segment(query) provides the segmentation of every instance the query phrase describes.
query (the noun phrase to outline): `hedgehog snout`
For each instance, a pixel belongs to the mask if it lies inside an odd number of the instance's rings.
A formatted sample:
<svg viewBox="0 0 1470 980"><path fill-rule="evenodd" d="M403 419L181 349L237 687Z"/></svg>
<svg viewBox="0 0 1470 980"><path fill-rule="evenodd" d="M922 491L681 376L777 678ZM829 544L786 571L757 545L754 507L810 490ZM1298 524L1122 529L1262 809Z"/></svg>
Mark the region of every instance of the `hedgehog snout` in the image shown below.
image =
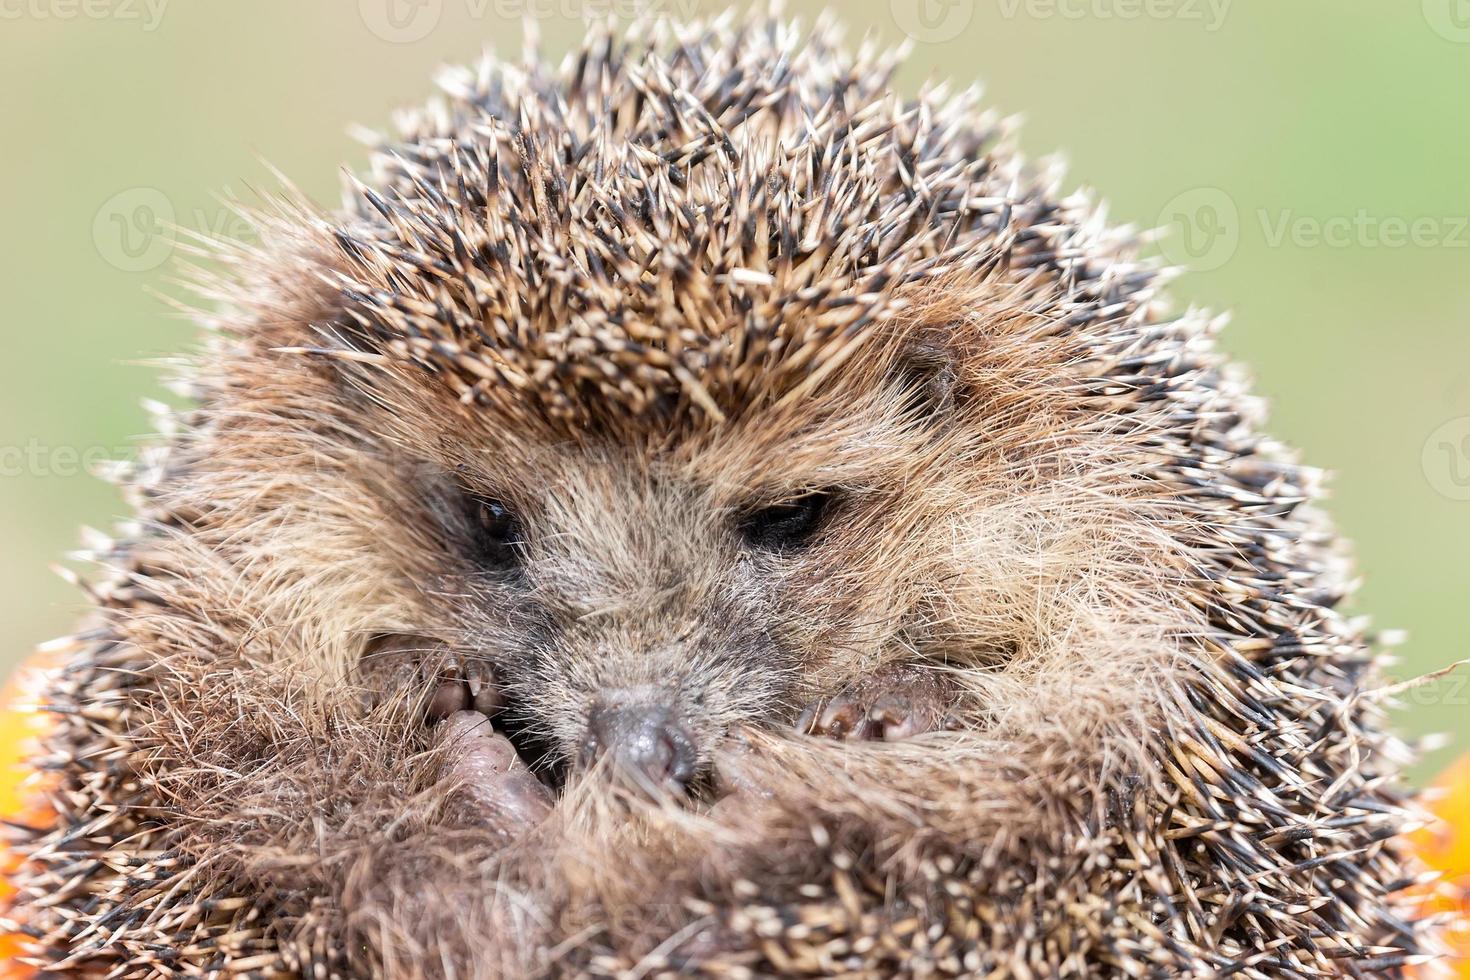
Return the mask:
<svg viewBox="0 0 1470 980"><path fill-rule="evenodd" d="M698 759L696 742L688 727L680 721L671 696L658 689L641 688L603 692L590 709L579 759L585 768L605 761L616 775L645 790L682 793L696 776Z"/></svg>

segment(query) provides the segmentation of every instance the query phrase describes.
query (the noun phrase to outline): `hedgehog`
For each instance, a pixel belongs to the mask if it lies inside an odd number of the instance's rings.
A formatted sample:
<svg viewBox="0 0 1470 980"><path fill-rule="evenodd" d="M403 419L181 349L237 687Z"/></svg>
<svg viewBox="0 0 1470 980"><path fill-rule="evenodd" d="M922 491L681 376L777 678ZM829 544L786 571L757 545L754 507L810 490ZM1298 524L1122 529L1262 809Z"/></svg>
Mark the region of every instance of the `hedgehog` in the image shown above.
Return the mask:
<svg viewBox="0 0 1470 980"><path fill-rule="evenodd" d="M93 614L64 647L46 702L54 722L36 760L56 819L24 830L13 918L46 975L385 977L1393 977L1430 958L1436 939L1404 891L1421 877L1398 838L1420 818L1398 777L1413 751L1387 730L1374 636L1339 609L1352 588L1342 543L1317 506L1320 477L1261 431L1262 407L1213 341L1222 318L1170 309L1144 234L1111 224L1086 193L1063 194L1060 169L1023 163L1009 122L942 84L905 98L890 81L905 55L868 42L852 55L830 18L808 31L769 13L594 29L560 67L494 60L444 73L435 99L373 143L370 172L349 178L341 210L318 208L290 186L249 209L250 241L214 244L193 278L205 339L178 384L189 406L166 411L160 444L118 471L137 516L91 548Z"/></svg>

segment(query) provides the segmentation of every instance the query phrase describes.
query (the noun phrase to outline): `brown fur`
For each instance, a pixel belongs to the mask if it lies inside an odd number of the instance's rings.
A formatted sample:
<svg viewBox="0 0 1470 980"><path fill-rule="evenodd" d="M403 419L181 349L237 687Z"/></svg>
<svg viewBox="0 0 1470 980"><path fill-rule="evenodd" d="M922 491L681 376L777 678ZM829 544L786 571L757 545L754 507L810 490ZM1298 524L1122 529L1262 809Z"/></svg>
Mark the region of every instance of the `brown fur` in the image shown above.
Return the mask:
<svg viewBox="0 0 1470 980"><path fill-rule="evenodd" d="M407 124L348 213L331 217L290 201L259 217L261 244L222 255L232 272L211 285L218 333L197 363L199 399L162 455L133 475L141 525L110 553L99 618L52 697L75 709L51 743L63 828L36 838L23 909L50 968L456 977L716 975L1301 977L1393 973L1421 944L1392 899L1404 873L1390 838L1406 818L1392 780L1404 754L1361 693L1372 674L1364 637L1333 609L1345 590L1330 531L1308 505L1313 477L1253 430L1257 408L1210 347L1208 320L1163 315L1148 267L1081 202L1021 169L969 98L888 96L885 58L853 61L819 36L760 21L640 47L596 34L558 76L491 64L446 78L447 99ZM548 821L526 836L456 815L434 731L420 722L424 685L389 686L371 667L375 637L422 636L443 660L490 665L519 715L560 755L573 756L593 697L607 685L655 684L678 692L707 767L732 794L707 807L630 797L595 772L570 782ZM962 725L897 744L831 744L789 730L804 704L896 666L938 673ZM781 557L742 553L729 528L744 509L824 487L843 490L836 514L811 550ZM525 585L509 589L466 561L455 500L465 489L508 499L528 527Z"/></svg>

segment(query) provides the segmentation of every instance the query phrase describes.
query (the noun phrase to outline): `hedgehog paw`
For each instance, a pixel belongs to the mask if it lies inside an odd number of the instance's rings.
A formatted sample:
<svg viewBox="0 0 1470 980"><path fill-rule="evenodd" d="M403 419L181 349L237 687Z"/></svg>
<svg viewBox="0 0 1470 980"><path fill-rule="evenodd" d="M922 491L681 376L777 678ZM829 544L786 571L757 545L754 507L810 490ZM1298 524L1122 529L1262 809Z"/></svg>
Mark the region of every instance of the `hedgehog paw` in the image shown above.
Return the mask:
<svg viewBox="0 0 1470 980"><path fill-rule="evenodd" d="M885 672L872 679L852 686L832 697L815 702L802 713L795 725L797 732L848 741L899 741L928 732L952 727L948 711L950 702L945 686L933 671L911 670Z"/></svg>
<svg viewBox="0 0 1470 980"><path fill-rule="evenodd" d="M460 711L472 711L488 718L496 716L504 706L501 690L488 666L478 661L467 661L457 669L438 678L425 705L425 717L432 723L446 719Z"/></svg>
<svg viewBox="0 0 1470 980"><path fill-rule="evenodd" d="M494 827L510 837L536 827L551 811L554 803L552 793L529 770L508 738L493 730L489 717L476 710L458 710L448 716L439 728L448 753L443 778L455 785L451 805L459 816L478 824Z"/></svg>
<svg viewBox="0 0 1470 980"><path fill-rule="evenodd" d="M497 715L503 706L500 689L488 665L475 659L460 661L440 642L427 637L410 634L382 634L371 642L363 658L360 669L366 696L364 707L370 708L405 691L428 691L423 707L425 720L433 725L462 710L473 710L490 717Z"/></svg>
<svg viewBox="0 0 1470 980"><path fill-rule="evenodd" d="M369 706L416 692L424 721L447 751L441 777L451 787L450 808L456 819L493 828L511 838L541 822L553 807L553 793L532 774L509 739L494 729L491 719L503 711L503 694L490 667L481 660L457 658L447 647L431 638L406 634L385 634L373 639L363 659L362 674Z"/></svg>

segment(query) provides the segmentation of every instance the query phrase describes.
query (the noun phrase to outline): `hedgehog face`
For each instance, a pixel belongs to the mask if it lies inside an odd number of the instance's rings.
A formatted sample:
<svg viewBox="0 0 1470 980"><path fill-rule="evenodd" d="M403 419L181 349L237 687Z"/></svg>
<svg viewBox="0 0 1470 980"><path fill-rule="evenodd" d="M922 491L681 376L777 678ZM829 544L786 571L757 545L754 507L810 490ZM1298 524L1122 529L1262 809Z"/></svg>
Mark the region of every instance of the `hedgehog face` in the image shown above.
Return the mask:
<svg viewBox="0 0 1470 980"><path fill-rule="evenodd" d="M942 550L926 542L945 526L948 502L957 498L944 434L947 404L887 356L835 383L829 393L804 404L797 423L789 410L756 411L712 428L664 431L656 440L617 435L528 442L506 437L525 428L492 412L441 403L430 389L390 389L377 380L376 401L394 408L368 429L396 435L394 451L433 462L402 468L377 490L391 516L374 524L428 529L385 550L403 556L394 580L405 592L394 605L421 609L418 632L447 646L449 661L486 668L505 703L498 720L527 755L556 772L610 757L625 768L682 787L696 781L727 734L740 726L788 726L810 701L923 646L923 599L935 590Z"/></svg>

